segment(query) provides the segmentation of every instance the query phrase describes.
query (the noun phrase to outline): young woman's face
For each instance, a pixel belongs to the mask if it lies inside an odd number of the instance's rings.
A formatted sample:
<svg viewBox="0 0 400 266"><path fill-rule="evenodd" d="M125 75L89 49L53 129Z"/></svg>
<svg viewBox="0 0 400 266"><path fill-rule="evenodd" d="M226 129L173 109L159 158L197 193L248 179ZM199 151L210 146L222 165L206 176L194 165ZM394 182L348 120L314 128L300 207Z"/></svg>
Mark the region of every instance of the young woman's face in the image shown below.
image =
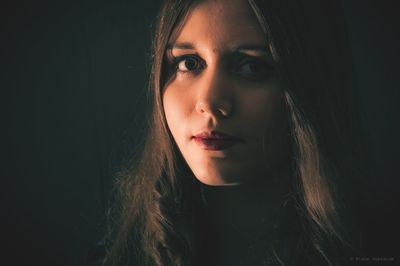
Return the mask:
<svg viewBox="0 0 400 266"><path fill-rule="evenodd" d="M170 41L165 60L172 74L163 91L163 103L167 124L177 145L188 165L198 180L209 185L232 185L242 183L253 178L266 178L282 159L287 150L286 136L287 134L283 104L283 92L274 66L274 62L268 48L267 40L251 8L246 0L206 0L194 5L183 25Z"/></svg>

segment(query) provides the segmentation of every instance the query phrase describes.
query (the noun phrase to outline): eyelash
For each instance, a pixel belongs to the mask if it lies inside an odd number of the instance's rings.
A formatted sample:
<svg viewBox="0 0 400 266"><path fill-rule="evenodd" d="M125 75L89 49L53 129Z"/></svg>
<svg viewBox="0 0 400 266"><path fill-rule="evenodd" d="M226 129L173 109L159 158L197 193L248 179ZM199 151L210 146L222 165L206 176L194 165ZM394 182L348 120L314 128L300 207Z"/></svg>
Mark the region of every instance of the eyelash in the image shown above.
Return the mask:
<svg viewBox="0 0 400 266"><path fill-rule="evenodd" d="M238 67L235 66L232 71L233 74L239 75L247 79L254 80L259 80L268 78L273 71L274 71L274 67L269 63L262 59L245 56L234 61L239 62ZM176 73L185 74L192 74L194 75L198 73L204 68L205 64L203 60L196 55L183 55L172 58L173 68ZM196 65L196 69L184 71L179 69L179 65L187 59L195 60ZM255 73L246 73L237 70L251 63L256 65L257 67L261 66L262 70Z"/></svg>
<svg viewBox="0 0 400 266"><path fill-rule="evenodd" d="M204 63L198 56L194 55L181 55L183 56L174 57L173 60L173 65L176 72L179 72L184 74L193 73L199 72L203 67L204 69ZM194 70L191 70L183 71L179 69L179 65L187 59L190 59L196 61L196 65L199 66L201 67Z"/></svg>

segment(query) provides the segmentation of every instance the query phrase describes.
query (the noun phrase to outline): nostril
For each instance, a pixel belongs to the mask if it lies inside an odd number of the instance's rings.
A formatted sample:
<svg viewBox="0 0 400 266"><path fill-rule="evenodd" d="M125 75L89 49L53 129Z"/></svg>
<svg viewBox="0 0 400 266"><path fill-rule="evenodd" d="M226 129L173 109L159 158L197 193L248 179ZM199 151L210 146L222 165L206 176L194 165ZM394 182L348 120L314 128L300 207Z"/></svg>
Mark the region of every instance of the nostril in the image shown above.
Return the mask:
<svg viewBox="0 0 400 266"><path fill-rule="evenodd" d="M198 102L197 104L196 102L196 111L201 114L206 114L214 116L221 116L226 117L232 114L232 108L231 104L227 103L222 103L213 105L202 102Z"/></svg>
<svg viewBox="0 0 400 266"><path fill-rule="evenodd" d="M199 113L203 113L207 111L205 110L206 108L205 104L202 102L198 102L196 105L196 111Z"/></svg>

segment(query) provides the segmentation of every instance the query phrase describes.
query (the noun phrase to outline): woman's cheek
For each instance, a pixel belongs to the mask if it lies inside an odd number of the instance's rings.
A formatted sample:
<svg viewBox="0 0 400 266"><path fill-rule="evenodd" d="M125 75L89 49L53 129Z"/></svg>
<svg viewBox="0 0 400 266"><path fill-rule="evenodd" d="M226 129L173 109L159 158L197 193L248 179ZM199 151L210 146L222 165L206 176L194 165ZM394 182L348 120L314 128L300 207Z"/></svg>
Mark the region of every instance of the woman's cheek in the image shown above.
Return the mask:
<svg viewBox="0 0 400 266"><path fill-rule="evenodd" d="M166 88L164 92L163 99L164 111L167 122L168 127L178 145L183 140L185 132L189 117L189 105L187 97L178 87L171 85Z"/></svg>
<svg viewBox="0 0 400 266"><path fill-rule="evenodd" d="M256 92L241 95L241 107L246 118L243 118L241 122L250 124L249 127L255 130L263 129L273 122L275 116L277 116L280 111L282 102L278 88L273 88L267 89L263 88Z"/></svg>

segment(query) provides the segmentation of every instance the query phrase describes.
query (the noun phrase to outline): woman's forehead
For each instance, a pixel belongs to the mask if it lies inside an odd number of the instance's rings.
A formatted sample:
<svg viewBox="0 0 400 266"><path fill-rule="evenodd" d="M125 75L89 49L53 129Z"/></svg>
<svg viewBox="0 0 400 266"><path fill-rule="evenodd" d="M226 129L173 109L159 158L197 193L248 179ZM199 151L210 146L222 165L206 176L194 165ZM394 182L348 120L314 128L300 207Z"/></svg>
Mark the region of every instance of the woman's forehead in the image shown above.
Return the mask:
<svg viewBox="0 0 400 266"><path fill-rule="evenodd" d="M266 37L260 26L258 21L252 9L246 0L206 0L197 2L190 10L183 23L174 34L170 41L170 45L176 43L188 43L198 47L212 47L212 49L231 49L243 45L267 45Z"/></svg>

